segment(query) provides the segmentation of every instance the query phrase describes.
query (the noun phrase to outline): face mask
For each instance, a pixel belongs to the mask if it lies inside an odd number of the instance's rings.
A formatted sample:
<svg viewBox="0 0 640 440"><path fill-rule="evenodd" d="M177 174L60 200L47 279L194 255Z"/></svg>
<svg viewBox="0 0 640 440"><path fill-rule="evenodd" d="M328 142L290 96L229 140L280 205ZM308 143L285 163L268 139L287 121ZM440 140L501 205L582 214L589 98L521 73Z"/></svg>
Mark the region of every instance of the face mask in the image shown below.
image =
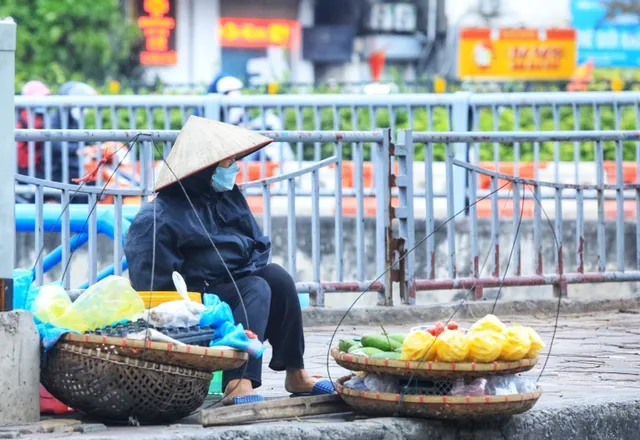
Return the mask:
<svg viewBox="0 0 640 440"><path fill-rule="evenodd" d="M215 191L220 192L232 190L234 186L236 177L240 170L236 162L227 168L217 167L212 177L213 187Z"/></svg>

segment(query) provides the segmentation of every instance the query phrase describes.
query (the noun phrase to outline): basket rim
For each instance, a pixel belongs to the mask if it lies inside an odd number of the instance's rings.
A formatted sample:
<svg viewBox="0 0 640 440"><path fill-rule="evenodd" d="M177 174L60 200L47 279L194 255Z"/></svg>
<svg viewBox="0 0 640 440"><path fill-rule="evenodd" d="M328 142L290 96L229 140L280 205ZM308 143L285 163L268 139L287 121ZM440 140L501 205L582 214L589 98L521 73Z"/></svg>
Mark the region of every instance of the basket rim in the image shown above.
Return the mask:
<svg viewBox="0 0 640 440"><path fill-rule="evenodd" d="M245 352L233 349L218 349L210 347L203 347L191 345L176 345L171 343L146 340L142 340L84 334L68 333L63 337L63 341L72 343L76 345L89 344L94 344L107 345L117 347L124 347L136 349L146 349L158 351L216 358L241 359L247 361L249 355Z"/></svg>
<svg viewBox="0 0 640 440"><path fill-rule="evenodd" d="M128 367L157 371L191 377L199 377L207 380L212 373L207 373L188 367L183 367L134 358L128 356L120 355L102 351L96 348L84 347L72 344L64 343L60 343L56 345L56 349L81 356L87 358L91 358L110 363Z"/></svg>
<svg viewBox="0 0 640 440"><path fill-rule="evenodd" d="M464 405L480 405L500 403L514 403L533 400L538 400L542 394L542 388L537 384L536 391L528 393L499 396L453 396L407 395L401 396L400 394L369 391L355 390L344 386L343 383L353 377L353 375L340 378L336 383L336 390L339 394L369 400L382 401L387 402L429 404Z"/></svg>
<svg viewBox="0 0 640 440"><path fill-rule="evenodd" d="M335 360L359 365L384 367L415 371L452 372L510 372L508 371L524 368L531 368L536 365L538 361L538 357L531 359L522 359L518 361L496 361L489 363L465 362L453 363L426 361L416 361L376 358L355 355L348 353L340 352L338 348L334 346L331 351L331 355Z"/></svg>

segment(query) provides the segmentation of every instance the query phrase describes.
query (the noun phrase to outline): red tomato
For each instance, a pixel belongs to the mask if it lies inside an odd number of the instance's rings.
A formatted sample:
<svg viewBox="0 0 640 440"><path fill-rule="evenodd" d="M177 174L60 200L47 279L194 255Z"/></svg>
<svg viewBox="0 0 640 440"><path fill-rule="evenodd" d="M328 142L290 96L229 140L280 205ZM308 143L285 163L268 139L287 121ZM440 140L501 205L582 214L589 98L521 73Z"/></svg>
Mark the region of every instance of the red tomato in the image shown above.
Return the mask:
<svg viewBox="0 0 640 440"><path fill-rule="evenodd" d="M432 336L436 336L437 329L434 327L432 327L426 330L426 331L432 335Z"/></svg>
<svg viewBox="0 0 640 440"><path fill-rule="evenodd" d="M458 323L455 322L455 321L451 321L447 324L447 328L450 330L457 330L459 327Z"/></svg>

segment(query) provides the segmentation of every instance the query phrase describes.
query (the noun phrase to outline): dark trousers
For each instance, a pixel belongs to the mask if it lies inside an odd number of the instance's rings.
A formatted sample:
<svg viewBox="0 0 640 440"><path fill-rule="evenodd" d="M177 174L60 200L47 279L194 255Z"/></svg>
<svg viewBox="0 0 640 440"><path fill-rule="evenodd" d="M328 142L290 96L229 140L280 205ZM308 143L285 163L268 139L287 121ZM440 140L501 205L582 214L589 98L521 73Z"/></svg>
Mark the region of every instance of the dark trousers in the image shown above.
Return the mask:
<svg viewBox="0 0 640 440"><path fill-rule="evenodd" d="M287 369L304 369L304 338L300 303L293 278L278 264L269 264L248 276L235 280L246 309L246 317L234 283L217 285L211 290L222 300L230 305L236 322L257 334L260 341L268 340L274 351L269 366L273 371L283 371ZM230 380L247 379L251 380L254 388L261 386L262 358L256 359L250 357L246 366L223 373L223 388Z"/></svg>

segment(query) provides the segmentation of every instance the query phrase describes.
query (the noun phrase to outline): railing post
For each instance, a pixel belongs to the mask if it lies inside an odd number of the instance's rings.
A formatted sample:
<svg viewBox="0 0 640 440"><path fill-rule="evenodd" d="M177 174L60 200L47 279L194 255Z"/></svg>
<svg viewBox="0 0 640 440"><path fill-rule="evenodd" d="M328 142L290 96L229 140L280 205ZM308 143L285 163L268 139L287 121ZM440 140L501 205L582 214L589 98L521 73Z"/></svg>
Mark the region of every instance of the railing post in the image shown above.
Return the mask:
<svg viewBox="0 0 640 440"><path fill-rule="evenodd" d="M221 116L221 107L222 95L218 94L207 94L204 98L204 118L220 121L222 120Z"/></svg>
<svg viewBox="0 0 640 440"><path fill-rule="evenodd" d="M450 115L451 119L450 124L452 131L461 133L471 131L472 115L470 103L471 92L456 92L453 97L454 99ZM466 170L456 166L453 171L453 178L456 183L453 194L447 196L453 198L453 206L455 214L461 211L468 205L467 189L468 185ZM469 144L463 143L454 143L454 158L459 161L469 162Z"/></svg>
<svg viewBox="0 0 640 440"><path fill-rule="evenodd" d="M411 130L401 130L398 134L396 143L394 147L394 155L397 159L398 167L398 174L394 176L395 185L398 189L398 207L394 208L394 216L398 221L398 236L393 241L399 263L397 269L398 280L400 287L400 294L403 304L415 304L415 255L413 251L415 244L413 183L413 161L414 149Z"/></svg>
<svg viewBox="0 0 640 440"><path fill-rule="evenodd" d="M391 138L390 129L382 129L383 137L382 142L374 144L375 148L374 165L375 167L374 172L376 195L376 210L377 214L376 223L376 274L385 274L383 280L385 292L378 294L378 305L382 306L386 305L389 306L393 305L391 273L389 269L393 263L391 217L392 213L391 202L390 179L391 170L390 166L391 144Z"/></svg>
<svg viewBox="0 0 640 440"><path fill-rule="evenodd" d="M16 159L16 150L14 138L15 119L14 112L14 94L16 31L16 23L10 18L0 21L0 149L2 156L0 175L0 235L0 286L0 311L13 310L13 272L15 264L15 183L14 179Z"/></svg>

